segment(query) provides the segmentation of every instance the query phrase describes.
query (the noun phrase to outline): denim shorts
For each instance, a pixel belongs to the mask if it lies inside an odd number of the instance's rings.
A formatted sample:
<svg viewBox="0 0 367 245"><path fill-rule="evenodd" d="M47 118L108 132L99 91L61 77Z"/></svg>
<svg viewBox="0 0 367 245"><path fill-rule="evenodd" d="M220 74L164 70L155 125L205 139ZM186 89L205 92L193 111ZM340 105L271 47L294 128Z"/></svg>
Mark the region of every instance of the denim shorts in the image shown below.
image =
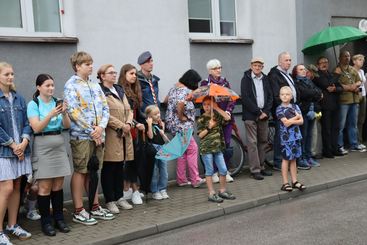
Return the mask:
<svg viewBox="0 0 367 245"><path fill-rule="evenodd" d="M223 153L221 152L217 152L215 153L203 154L201 155L205 166L205 176L212 176L214 173L213 162L215 163L218 169L218 171L221 176L225 176L227 173L227 169L223 155Z"/></svg>

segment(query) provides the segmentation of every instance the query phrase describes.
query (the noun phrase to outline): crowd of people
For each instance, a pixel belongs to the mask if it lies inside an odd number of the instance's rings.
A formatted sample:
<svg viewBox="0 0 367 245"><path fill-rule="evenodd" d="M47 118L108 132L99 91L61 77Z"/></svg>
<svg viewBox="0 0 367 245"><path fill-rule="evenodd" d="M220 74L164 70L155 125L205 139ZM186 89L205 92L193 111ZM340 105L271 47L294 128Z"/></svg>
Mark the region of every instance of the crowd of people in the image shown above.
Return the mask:
<svg viewBox="0 0 367 245"><path fill-rule="evenodd" d="M21 197L21 176L28 176L28 219L40 220L42 232L48 236L56 236L56 230L65 233L70 232L70 228L65 221L63 211L63 194L64 177L71 174L71 190L74 209L72 221L86 225L94 225L98 223L97 219L112 220L123 209L127 210L143 203L144 194L139 190L141 183L137 149L139 142L146 141L151 143L157 151L169 140L165 132L169 131L172 136L197 127L198 145L194 137L190 136L187 148L181 157L177 158L176 181L178 186L191 186L196 189L206 182L208 190L208 201L217 203L237 198L226 188L226 183L234 181L227 170L234 152L230 143L234 119L233 112L235 101L216 101L210 97L203 98L201 116L197 118L197 110L191 93L199 87L213 84L230 88L230 82L222 76L222 67L219 60L213 59L207 62L208 78L203 80L195 70L187 70L170 90L164 100L167 105L164 121L161 117L161 103L159 99L159 77L153 74L153 57L147 50L138 57L139 71L131 64L122 65L119 74L111 63L103 65L97 71L99 82L95 82L90 79L93 69L93 60L90 54L83 52L74 53L70 60L75 74L64 84L64 99L54 98L55 82L50 74L39 74L36 79L36 92L29 103L15 90L13 66L5 62L0 62L0 196L0 244L12 244L7 235L13 235L22 240L30 239L31 234L16 223ZM265 152L268 141L268 120L274 120L275 124L273 170L281 170L282 176L281 190L289 192L295 188L301 191L307 187L297 180L297 168L306 170L320 165L312 153L312 145L316 122L321 120L322 155L327 158L348 154L347 147L351 151L367 151L363 141L363 126L366 114L366 78L363 70L364 56L360 54L352 56L354 66L350 66L351 56L347 50L340 53L338 66L330 72L327 57L320 57L314 65L296 64L291 72L291 56L287 51L278 55L278 63L267 75L263 73L264 61L261 57L251 58L249 69L244 72L241 83L242 118L244 122L250 174L256 181L272 175L271 171L265 168ZM148 188L155 200L169 199L167 161L153 158L153 169L151 181ZM99 169L102 189L106 208L101 207L97 193L91 192L92 168ZM71 171L63 135L64 130L69 130L72 163L73 167ZM92 207L88 211L83 207L84 192L91 194ZM203 162L206 179L200 178L198 162L199 153ZM219 182L219 190L215 191L213 183ZM7 213L6 229L2 226ZM34 207L37 200L39 215ZM288 170L292 181L288 182Z"/></svg>

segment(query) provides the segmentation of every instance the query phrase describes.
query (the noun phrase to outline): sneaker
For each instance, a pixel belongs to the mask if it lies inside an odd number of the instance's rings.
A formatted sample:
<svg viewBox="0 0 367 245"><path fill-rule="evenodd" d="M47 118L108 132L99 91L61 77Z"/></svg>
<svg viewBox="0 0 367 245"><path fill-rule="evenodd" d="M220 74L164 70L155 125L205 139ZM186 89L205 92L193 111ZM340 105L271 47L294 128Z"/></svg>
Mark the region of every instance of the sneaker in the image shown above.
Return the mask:
<svg viewBox="0 0 367 245"><path fill-rule="evenodd" d="M235 200L236 198L232 193L226 190L227 191L221 192L219 192L218 195L220 197L223 199L231 200Z"/></svg>
<svg viewBox="0 0 367 245"><path fill-rule="evenodd" d="M110 213L115 214L119 214L120 211L119 210L115 202L108 202L106 205L106 207L109 211Z"/></svg>
<svg viewBox="0 0 367 245"><path fill-rule="evenodd" d="M133 204L138 205L144 204L143 203L143 202L139 191L135 191L134 193L133 191L132 197L131 199Z"/></svg>
<svg viewBox="0 0 367 245"><path fill-rule="evenodd" d="M212 183L219 183L220 179L219 181L218 173L217 172L213 174L212 177Z"/></svg>
<svg viewBox="0 0 367 245"><path fill-rule="evenodd" d="M226 182L229 183L234 181L233 176L232 178L229 172L227 172L226 178Z"/></svg>
<svg viewBox="0 0 367 245"><path fill-rule="evenodd" d="M361 146L359 145L355 146L357 147L352 147L350 150L353 152L359 151L360 152L366 152L366 148L359 147Z"/></svg>
<svg viewBox="0 0 367 245"><path fill-rule="evenodd" d="M300 159L297 164L297 168L301 170L307 170L311 169L311 167L308 163L308 162L303 159Z"/></svg>
<svg viewBox="0 0 367 245"><path fill-rule="evenodd" d="M141 192L139 192L141 198L144 198L146 196Z"/></svg>
<svg viewBox="0 0 367 245"><path fill-rule="evenodd" d="M35 209L33 210L28 212L26 216L29 220L31 220L35 221L41 219L41 217L37 210Z"/></svg>
<svg viewBox="0 0 367 245"><path fill-rule="evenodd" d="M359 144L358 146L363 149L367 149L366 145L362 144Z"/></svg>
<svg viewBox="0 0 367 245"><path fill-rule="evenodd" d="M14 244L10 242L9 238L4 232L0 232L0 244L3 245L12 245Z"/></svg>
<svg viewBox="0 0 367 245"><path fill-rule="evenodd" d="M108 209L105 209L100 206L98 206L97 210L92 210L91 212L91 216L97 219L106 220L111 220L115 218L115 216L111 213L110 213Z"/></svg>
<svg viewBox="0 0 367 245"><path fill-rule="evenodd" d="M311 158L309 159L308 160L309 165L311 165L311 167L320 167L320 163L315 160L316 159Z"/></svg>
<svg viewBox="0 0 367 245"><path fill-rule="evenodd" d="M160 192L162 196L163 199L169 199L169 195L168 195L166 190L161 190Z"/></svg>
<svg viewBox="0 0 367 245"><path fill-rule="evenodd" d="M94 225L98 223L97 220L92 217L91 218L89 214L84 208L83 210L78 213L79 214L74 213L73 216L72 220L77 223L78 223L89 226L92 225Z"/></svg>
<svg viewBox="0 0 367 245"><path fill-rule="evenodd" d="M128 203L125 199L121 198L116 202L117 205L123 209L128 210L132 209L133 207L132 205Z"/></svg>
<svg viewBox="0 0 367 245"><path fill-rule="evenodd" d="M156 200L162 200L163 198L160 192L156 192L152 194L152 198Z"/></svg>
<svg viewBox="0 0 367 245"><path fill-rule="evenodd" d="M130 189L127 191L123 191L123 198L124 200L128 200L132 199L132 197L133 191L132 193L132 188L128 188Z"/></svg>
<svg viewBox="0 0 367 245"><path fill-rule="evenodd" d="M186 186L191 185L191 182L190 181L186 181L188 182L178 183L176 184L180 187L182 187Z"/></svg>
<svg viewBox="0 0 367 245"><path fill-rule="evenodd" d="M344 155L347 155L348 153L348 151L343 148L345 147L340 147L338 151Z"/></svg>
<svg viewBox="0 0 367 245"><path fill-rule="evenodd" d="M198 188L207 181L204 179L200 179L197 183L192 185L193 188Z"/></svg>
<svg viewBox="0 0 367 245"><path fill-rule="evenodd" d="M26 240L32 237L31 233L28 232L22 228L17 224L16 224L12 227L6 226L6 233L9 234L10 234L16 237L20 240Z"/></svg>
<svg viewBox="0 0 367 245"><path fill-rule="evenodd" d="M223 201L223 199L216 194L213 194L208 196L208 201L214 202L217 203L222 203Z"/></svg>

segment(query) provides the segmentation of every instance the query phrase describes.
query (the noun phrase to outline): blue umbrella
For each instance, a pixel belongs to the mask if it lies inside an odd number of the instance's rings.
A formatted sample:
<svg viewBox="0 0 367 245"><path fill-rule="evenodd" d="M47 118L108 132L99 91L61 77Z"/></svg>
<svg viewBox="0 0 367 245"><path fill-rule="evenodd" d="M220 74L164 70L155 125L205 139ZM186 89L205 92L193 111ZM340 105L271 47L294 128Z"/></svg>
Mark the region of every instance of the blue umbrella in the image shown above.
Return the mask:
<svg viewBox="0 0 367 245"><path fill-rule="evenodd" d="M157 153L155 157L157 159L163 160L167 161L176 159L182 156L186 150L192 137L193 129L191 128L192 129L184 130L176 134L174 138L169 142L161 147L161 148Z"/></svg>

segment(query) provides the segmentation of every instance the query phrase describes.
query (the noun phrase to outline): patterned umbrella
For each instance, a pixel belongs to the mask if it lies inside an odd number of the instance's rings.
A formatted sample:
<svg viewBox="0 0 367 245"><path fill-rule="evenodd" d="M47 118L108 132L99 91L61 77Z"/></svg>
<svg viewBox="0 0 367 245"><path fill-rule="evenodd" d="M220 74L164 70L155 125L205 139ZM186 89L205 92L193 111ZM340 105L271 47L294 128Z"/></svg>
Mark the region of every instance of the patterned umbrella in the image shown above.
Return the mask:
<svg viewBox="0 0 367 245"><path fill-rule="evenodd" d="M195 90L191 93L192 98L194 99L196 103L200 103L203 102L204 98L208 96L213 97L215 98L216 102L223 101L234 101L240 98L237 93L230 89L213 83L210 83L210 84L206 86L202 86Z"/></svg>

